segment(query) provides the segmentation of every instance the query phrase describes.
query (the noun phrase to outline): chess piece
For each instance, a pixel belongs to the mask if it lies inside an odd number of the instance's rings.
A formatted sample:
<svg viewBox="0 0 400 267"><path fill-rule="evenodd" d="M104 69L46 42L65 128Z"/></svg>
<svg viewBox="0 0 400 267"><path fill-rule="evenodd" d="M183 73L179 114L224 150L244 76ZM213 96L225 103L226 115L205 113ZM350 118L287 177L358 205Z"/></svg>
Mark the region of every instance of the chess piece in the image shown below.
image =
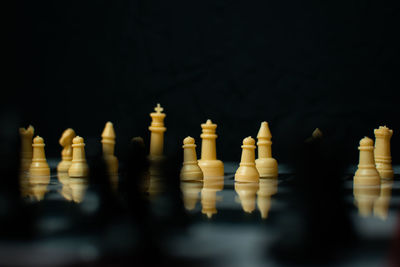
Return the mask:
<svg viewBox="0 0 400 267"><path fill-rule="evenodd" d="M271 207L271 196L277 193L278 188L277 183L278 185L277 179L260 179L259 184L259 189L257 193L257 205L259 210L261 214L262 219L267 219L269 211Z"/></svg>
<svg viewBox="0 0 400 267"><path fill-rule="evenodd" d="M182 192L184 205L186 210L190 211L195 209L196 204L199 198L199 193L200 193L202 189L203 183L198 181L182 181L180 186Z"/></svg>
<svg viewBox="0 0 400 267"><path fill-rule="evenodd" d="M354 176L354 184L361 185L376 185L376 186L380 185L380 177L375 165L373 150L374 150L373 144L373 140L365 136L360 142L360 146L358 148L360 151L360 156L359 161L358 168Z"/></svg>
<svg viewBox="0 0 400 267"><path fill-rule="evenodd" d="M31 165L29 171L31 177L34 176L38 176L49 177L50 175L50 169L48 164L46 160L44 147L45 147L44 141L42 137L38 136L33 139L33 145L32 143L33 151L33 156Z"/></svg>
<svg viewBox="0 0 400 267"><path fill-rule="evenodd" d="M89 172L88 165L86 161L85 154L84 146L85 146L83 137L77 136L73 139L73 143L72 146L73 150L72 163L68 171L69 176L72 177L87 177Z"/></svg>
<svg viewBox="0 0 400 267"><path fill-rule="evenodd" d="M163 155L164 137L164 132L166 131L166 127L164 127L164 120L166 116L166 114L162 113L163 109L160 105L159 103L158 103L154 110L156 111L150 114L150 115L152 119L151 126L149 126L149 130L151 131L150 152L150 157L160 157Z"/></svg>
<svg viewBox="0 0 400 267"><path fill-rule="evenodd" d="M211 219L213 215L217 213L216 203L219 198L217 196L217 192L223 190L224 184L224 177L222 176L204 176L203 185L203 187L201 191L201 195L202 213L203 214L207 215L208 218Z"/></svg>
<svg viewBox="0 0 400 267"><path fill-rule="evenodd" d="M267 123L265 121L261 123L261 126L257 136L258 142L257 141L258 151L258 158L256 161L256 167L261 177L278 177L278 165L276 160L272 156L271 147L272 143L271 140L272 136Z"/></svg>
<svg viewBox="0 0 400 267"><path fill-rule="evenodd" d="M72 140L76 135L74 130L70 128L67 128L63 133L60 139L59 138L59 143L63 148L62 152L61 153L61 162L58 164L57 169L58 172L67 172L70 167L72 163Z"/></svg>
<svg viewBox="0 0 400 267"><path fill-rule="evenodd" d="M106 163L109 174L113 174L113 175L118 173L118 160L116 156L114 155L115 143L115 137L116 137L112 122L107 122L103 131L102 135L102 140L101 140L103 151L103 156Z"/></svg>
<svg viewBox="0 0 400 267"><path fill-rule="evenodd" d="M235 174L235 181L242 182L258 182L260 176L255 165L255 141L252 137L248 137L243 140L242 151L242 153L240 165Z"/></svg>
<svg viewBox="0 0 400 267"><path fill-rule="evenodd" d="M256 182L247 183L235 182L235 190L239 197L240 202L244 211L247 213L251 213L255 210L256 202L256 194L259 188L259 184Z"/></svg>
<svg viewBox="0 0 400 267"><path fill-rule="evenodd" d="M19 130L21 141L21 152L20 156L21 160L20 170L23 172L29 171L30 166L32 161L33 152L32 141L34 130L33 126L29 125L29 127L25 129L26 128L20 128Z"/></svg>
<svg viewBox="0 0 400 267"><path fill-rule="evenodd" d="M199 166L203 172L204 177L219 176L224 176L224 166L222 161L217 160L216 151L216 140L217 136L215 133L217 125L212 123L212 122L209 118L206 123L201 125L202 129L202 133L200 137L202 138L201 158L198 162Z"/></svg>
<svg viewBox="0 0 400 267"><path fill-rule="evenodd" d="M379 129L374 129L375 139L375 146L374 153L376 168L379 173L381 178L393 179L394 174L393 169L391 163L391 159L390 142L393 132L394 131L384 126L380 126Z"/></svg>
<svg viewBox="0 0 400 267"><path fill-rule="evenodd" d="M201 169L198 164L195 147L196 148L195 142L194 138L190 137L186 137L183 142L184 155L184 159L183 166L181 170L180 175L181 180L189 181L188 180L194 181L198 181L203 179L203 173Z"/></svg>

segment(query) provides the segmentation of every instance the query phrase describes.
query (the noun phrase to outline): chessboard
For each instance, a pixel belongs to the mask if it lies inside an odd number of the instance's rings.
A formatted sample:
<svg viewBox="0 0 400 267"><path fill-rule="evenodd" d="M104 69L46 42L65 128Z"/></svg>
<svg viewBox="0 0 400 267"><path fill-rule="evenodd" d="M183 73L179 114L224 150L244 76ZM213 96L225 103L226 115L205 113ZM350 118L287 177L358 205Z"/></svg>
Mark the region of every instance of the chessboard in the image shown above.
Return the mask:
<svg viewBox="0 0 400 267"><path fill-rule="evenodd" d="M260 183L239 183L234 181L234 175L239 163L225 162L225 177L197 182L180 182L180 199L162 192L169 191L159 185L157 179L150 181L147 197L149 208L144 212L140 198L128 208L122 209L113 196L119 185L117 177L109 190L93 184L86 178L73 178L58 174L56 168L58 161L49 159L51 174L49 183L21 183L21 190L28 213L26 221L28 237L0 241L0 266L129 266L133 264L140 266L188 265L201 266L281 266L288 263L275 255L279 240L285 232L299 221L298 210L294 210L290 200L293 192L290 183L296 179L296 174L287 166L280 164L278 178L260 179ZM390 263L390 252L399 229L398 215L400 184L398 175L392 180L383 181L379 187L356 190L353 186L354 166L342 178L345 185L343 195L333 201L344 202L342 206L357 239L352 248L333 261L335 266L382 266ZM339 236L343 226L333 229L327 229L333 225L325 220L342 212L328 209L335 206L329 201L314 198L315 203L321 204L315 219L319 225L319 233L334 233ZM321 243L321 250L309 251L308 258L317 257L326 244ZM399 173L400 166L394 166L395 173ZM141 220L141 216L154 218ZM322 235L317 240L325 240ZM329 189L321 188L322 192Z"/></svg>

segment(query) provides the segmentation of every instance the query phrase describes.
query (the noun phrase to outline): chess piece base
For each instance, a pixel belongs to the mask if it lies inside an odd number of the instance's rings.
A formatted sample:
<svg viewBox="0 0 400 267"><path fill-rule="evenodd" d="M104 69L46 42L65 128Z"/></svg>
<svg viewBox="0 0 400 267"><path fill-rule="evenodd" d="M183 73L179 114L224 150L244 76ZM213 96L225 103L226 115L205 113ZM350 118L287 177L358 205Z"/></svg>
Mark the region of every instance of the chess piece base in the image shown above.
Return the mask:
<svg viewBox="0 0 400 267"><path fill-rule="evenodd" d="M60 172L68 172L68 170L70 167L72 163L72 161L70 161L62 160L57 166L57 171Z"/></svg>
<svg viewBox="0 0 400 267"><path fill-rule="evenodd" d="M87 177L89 172L89 171L88 167L86 163L73 163L69 169L68 172L69 177Z"/></svg>
<svg viewBox="0 0 400 267"><path fill-rule="evenodd" d="M235 174L235 181L240 182L258 182L260 177L260 176L255 166L240 166L237 170Z"/></svg>
<svg viewBox="0 0 400 267"><path fill-rule="evenodd" d="M260 159L256 159L255 164L256 162L256 167L259 173L260 177L265 178L270 178L277 177L278 175L278 166L277 161L273 158L258 158Z"/></svg>
<svg viewBox="0 0 400 267"><path fill-rule="evenodd" d="M393 179L394 175L394 173L393 168L392 170L390 163L389 165L380 163L376 163L376 168L379 173L381 178L386 179Z"/></svg>
<svg viewBox="0 0 400 267"><path fill-rule="evenodd" d="M203 173L204 177L223 177L224 175L224 165L222 161L218 160L200 160L199 159L198 164L201 169Z"/></svg>
<svg viewBox="0 0 400 267"><path fill-rule="evenodd" d="M354 178L354 184L361 185L380 185L380 178L379 174L376 170L375 168L369 168L367 169L360 169L356 171Z"/></svg>

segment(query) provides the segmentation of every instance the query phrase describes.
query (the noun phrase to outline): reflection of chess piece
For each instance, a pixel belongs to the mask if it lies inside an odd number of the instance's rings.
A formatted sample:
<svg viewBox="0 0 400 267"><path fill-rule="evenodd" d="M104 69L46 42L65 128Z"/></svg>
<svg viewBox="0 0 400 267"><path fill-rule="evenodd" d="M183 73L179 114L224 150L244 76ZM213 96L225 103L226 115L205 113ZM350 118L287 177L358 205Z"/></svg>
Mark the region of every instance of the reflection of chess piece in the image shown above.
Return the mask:
<svg viewBox="0 0 400 267"><path fill-rule="evenodd" d="M198 181L203 179L203 173L201 169L198 164L195 147L196 148L195 142L194 138L190 137L186 137L183 142L184 155L184 159L183 166L181 170L180 175L181 180L190 181Z"/></svg>
<svg viewBox="0 0 400 267"><path fill-rule="evenodd" d="M47 189L48 183L42 183L42 181L36 181L35 182L36 178L31 178L30 181L31 188L30 189L30 193L36 201L42 201L47 191Z"/></svg>
<svg viewBox="0 0 400 267"><path fill-rule="evenodd" d="M45 148L44 139L39 136L38 136L34 138L32 146L33 148L33 156L31 165L29 171L31 177L34 176L42 176L45 181L49 180L50 174L50 169L48 164L46 160L44 146Z"/></svg>
<svg viewBox="0 0 400 267"><path fill-rule="evenodd" d="M242 153L240 165L235 174L235 181L242 182L258 182L260 177L257 169L255 165L255 141L252 137L248 137L243 140L242 151Z"/></svg>
<svg viewBox="0 0 400 267"><path fill-rule="evenodd" d="M85 146L83 138L79 136L76 136L73 140L72 149L73 147L73 152L72 163L68 171L69 176L72 177L87 177L88 175L89 169L86 161L85 154L84 146Z"/></svg>
<svg viewBox="0 0 400 267"><path fill-rule="evenodd" d="M260 179L259 184L259 189L257 193L258 197L257 198L257 205L263 219L267 219L268 215L271 205L271 196L277 193L278 188L278 184L277 179L271 178L273 179Z"/></svg>
<svg viewBox="0 0 400 267"><path fill-rule="evenodd" d="M267 123L265 121L261 123L261 126L257 136L258 142L257 141L258 151L258 159L254 162L256 162L256 167L261 177L278 177L278 165L276 160L272 156L271 146L272 144L271 140L272 136Z"/></svg>
<svg viewBox="0 0 400 267"><path fill-rule="evenodd" d="M184 205L187 211L188 209L189 211L194 209L199 198L199 194L202 188L203 184L202 182L192 181L182 181L181 184L181 189L183 197Z"/></svg>
<svg viewBox="0 0 400 267"><path fill-rule="evenodd" d="M150 163L150 175L160 175L160 172L163 159L164 135L165 130L166 132L166 128L164 125L164 120L167 114L162 113L163 109L159 104L154 108L155 112L150 113L152 120L151 124L149 127L150 132L151 130L150 149L149 157Z"/></svg>
<svg viewBox="0 0 400 267"><path fill-rule="evenodd" d="M202 133L200 136L202 139L201 158L198 162L199 166L203 172L204 177L219 176L224 176L224 167L223 162L217 159L216 152L216 141L217 135L215 134L217 126L216 124L213 124L211 120L207 120L207 122L201 125L202 129Z"/></svg>
<svg viewBox="0 0 400 267"><path fill-rule="evenodd" d="M61 162L58 164L57 169L58 172L67 172L70 167L72 163L72 140L76 135L74 130L70 128L67 128L63 133L59 141L59 143L63 148L63 149L61 153Z"/></svg>
<svg viewBox="0 0 400 267"><path fill-rule="evenodd" d="M88 177L81 177L77 178L70 178L69 182L69 186L71 190L71 192L72 200L77 203L83 202L82 201L83 199L87 188L88 186Z"/></svg>
<svg viewBox="0 0 400 267"><path fill-rule="evenodd" d="M373 207L375 201L378 197L380 193L380 186L378 186L358 185L354 183L353 194L354 192L355 203L358 208L359 212L360 215L364 217L371 215Z"/></svg>
<svg viewBox="0 0 400 267"><path fill-rule="evenodd" d="M379 129L375 129L374 132L376 140L375 143L374 155L375 159L376 168L379 173L381 178L385 178L392 179L394 175L393 169L391 163L391 159L390 142L393 132L394 131L384 126L380 126Z"/></svg>
<svg viewBox="0 0 400 267"><path fill-rule="evenodd" d="M147 192L149 190L150 182L150 175L148 167L148 163L144 141L142 137L135 137L131 139L131 144L133 151L132 158L129 159L133 161L130 166L134 169L133 173L135 177L136 177L142 181L139 182L142 193L143 192Z"/></svg>
<svg viewBox="0 0 400 267"><path fill-rule="evenodd" d="M202 213L207 215L208 218L210 218L215 214L217 213L216 203L217 201L217 192L222 190L224 186L224 181L223 176L219 176L209 177L205 176L203 182L203 188L201 191L201 195Z"/></svg>
<svg viewBox="0 0 400 267"><path fill-rule="evenodd" d="M378 217L383 220L387 219L389 207L391 196L393 184L393 180L381 180L381 185L380 194L378 198L376 200L374 204L374 215Z"/></svg>
<svg viewBox="0 0 400 267"><path fill-rule="evenodd" d="M72 201L72 193L71 189L69 185L70 177L69 177L67 172L58 172L58 179L62 185L61 194L66 200L71 201Z"/></svg>
<svg viewBox="0 0 400 267"><path fill-rule="evenodd" d="M365 136L360 142L360 146L358 148L360 151L359 161L358 168L354 176L354 183L358 185L380 185L380 177L375 165L373 150L374 150L373 144L373 140Z"/></svg>
<svg viewBox="0 0 400 267"><path fill-rule="evenodd" d="M21 160L21 164L20 168L21 172L25 172L29 170L32 160L33 153L32 140L34 132L34 128L30 125L27 129L23 128L20 128L19 130L21 141L21 152L20 156Z"/></svg>
<svg viewBox="0 0 400 267"><path fill-rule="evenodd" d="M252 213L255 209L256 199L256 192L258 191L259 187L259 186L258 182L248 183L235 182L235 190L239 197L243 210L248 213Z"/></svg>

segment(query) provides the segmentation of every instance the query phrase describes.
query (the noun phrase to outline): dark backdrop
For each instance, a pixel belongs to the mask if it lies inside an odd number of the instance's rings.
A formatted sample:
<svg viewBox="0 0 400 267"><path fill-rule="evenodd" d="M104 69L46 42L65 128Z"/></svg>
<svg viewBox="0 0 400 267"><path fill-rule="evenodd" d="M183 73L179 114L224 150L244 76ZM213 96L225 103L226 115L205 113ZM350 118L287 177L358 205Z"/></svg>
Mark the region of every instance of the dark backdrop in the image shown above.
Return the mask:
<svg viewBox="0 0 400 267"><path fill-rule="evenodd" d="M395 130L392 143L394 161L400 164L399 140L400 124L396 91L399 87L398 71L394 69L399 63L398 21L399 9L395 1L300 1L296 0L272 1L164 1L20 1L17 16L16 46L17 50L16 59L18 70L13 99L6 107L18 107L24 125L33 124L38 134L46 139L48 156L58 156L61 149L57 142L64 128L73 127L82 137L99 139L106 120L114 122L117 135L117 153L121 152L131 137L141 135L148 139L149 114L157 102L161 103L167 114L166 150L171 151L179 146L185 136L192 135L200 145L200 124L209 118L218 124L218 156L223 160L239 161L241 140L247 136L256 136L261 121L268 120L273 136L273 153L280 163L289 160L293 140L307 137L316 126L336 142L346 147L349 163L358 163L358 141L366 135L373 138L373 129L384 123Z"/></svg>

